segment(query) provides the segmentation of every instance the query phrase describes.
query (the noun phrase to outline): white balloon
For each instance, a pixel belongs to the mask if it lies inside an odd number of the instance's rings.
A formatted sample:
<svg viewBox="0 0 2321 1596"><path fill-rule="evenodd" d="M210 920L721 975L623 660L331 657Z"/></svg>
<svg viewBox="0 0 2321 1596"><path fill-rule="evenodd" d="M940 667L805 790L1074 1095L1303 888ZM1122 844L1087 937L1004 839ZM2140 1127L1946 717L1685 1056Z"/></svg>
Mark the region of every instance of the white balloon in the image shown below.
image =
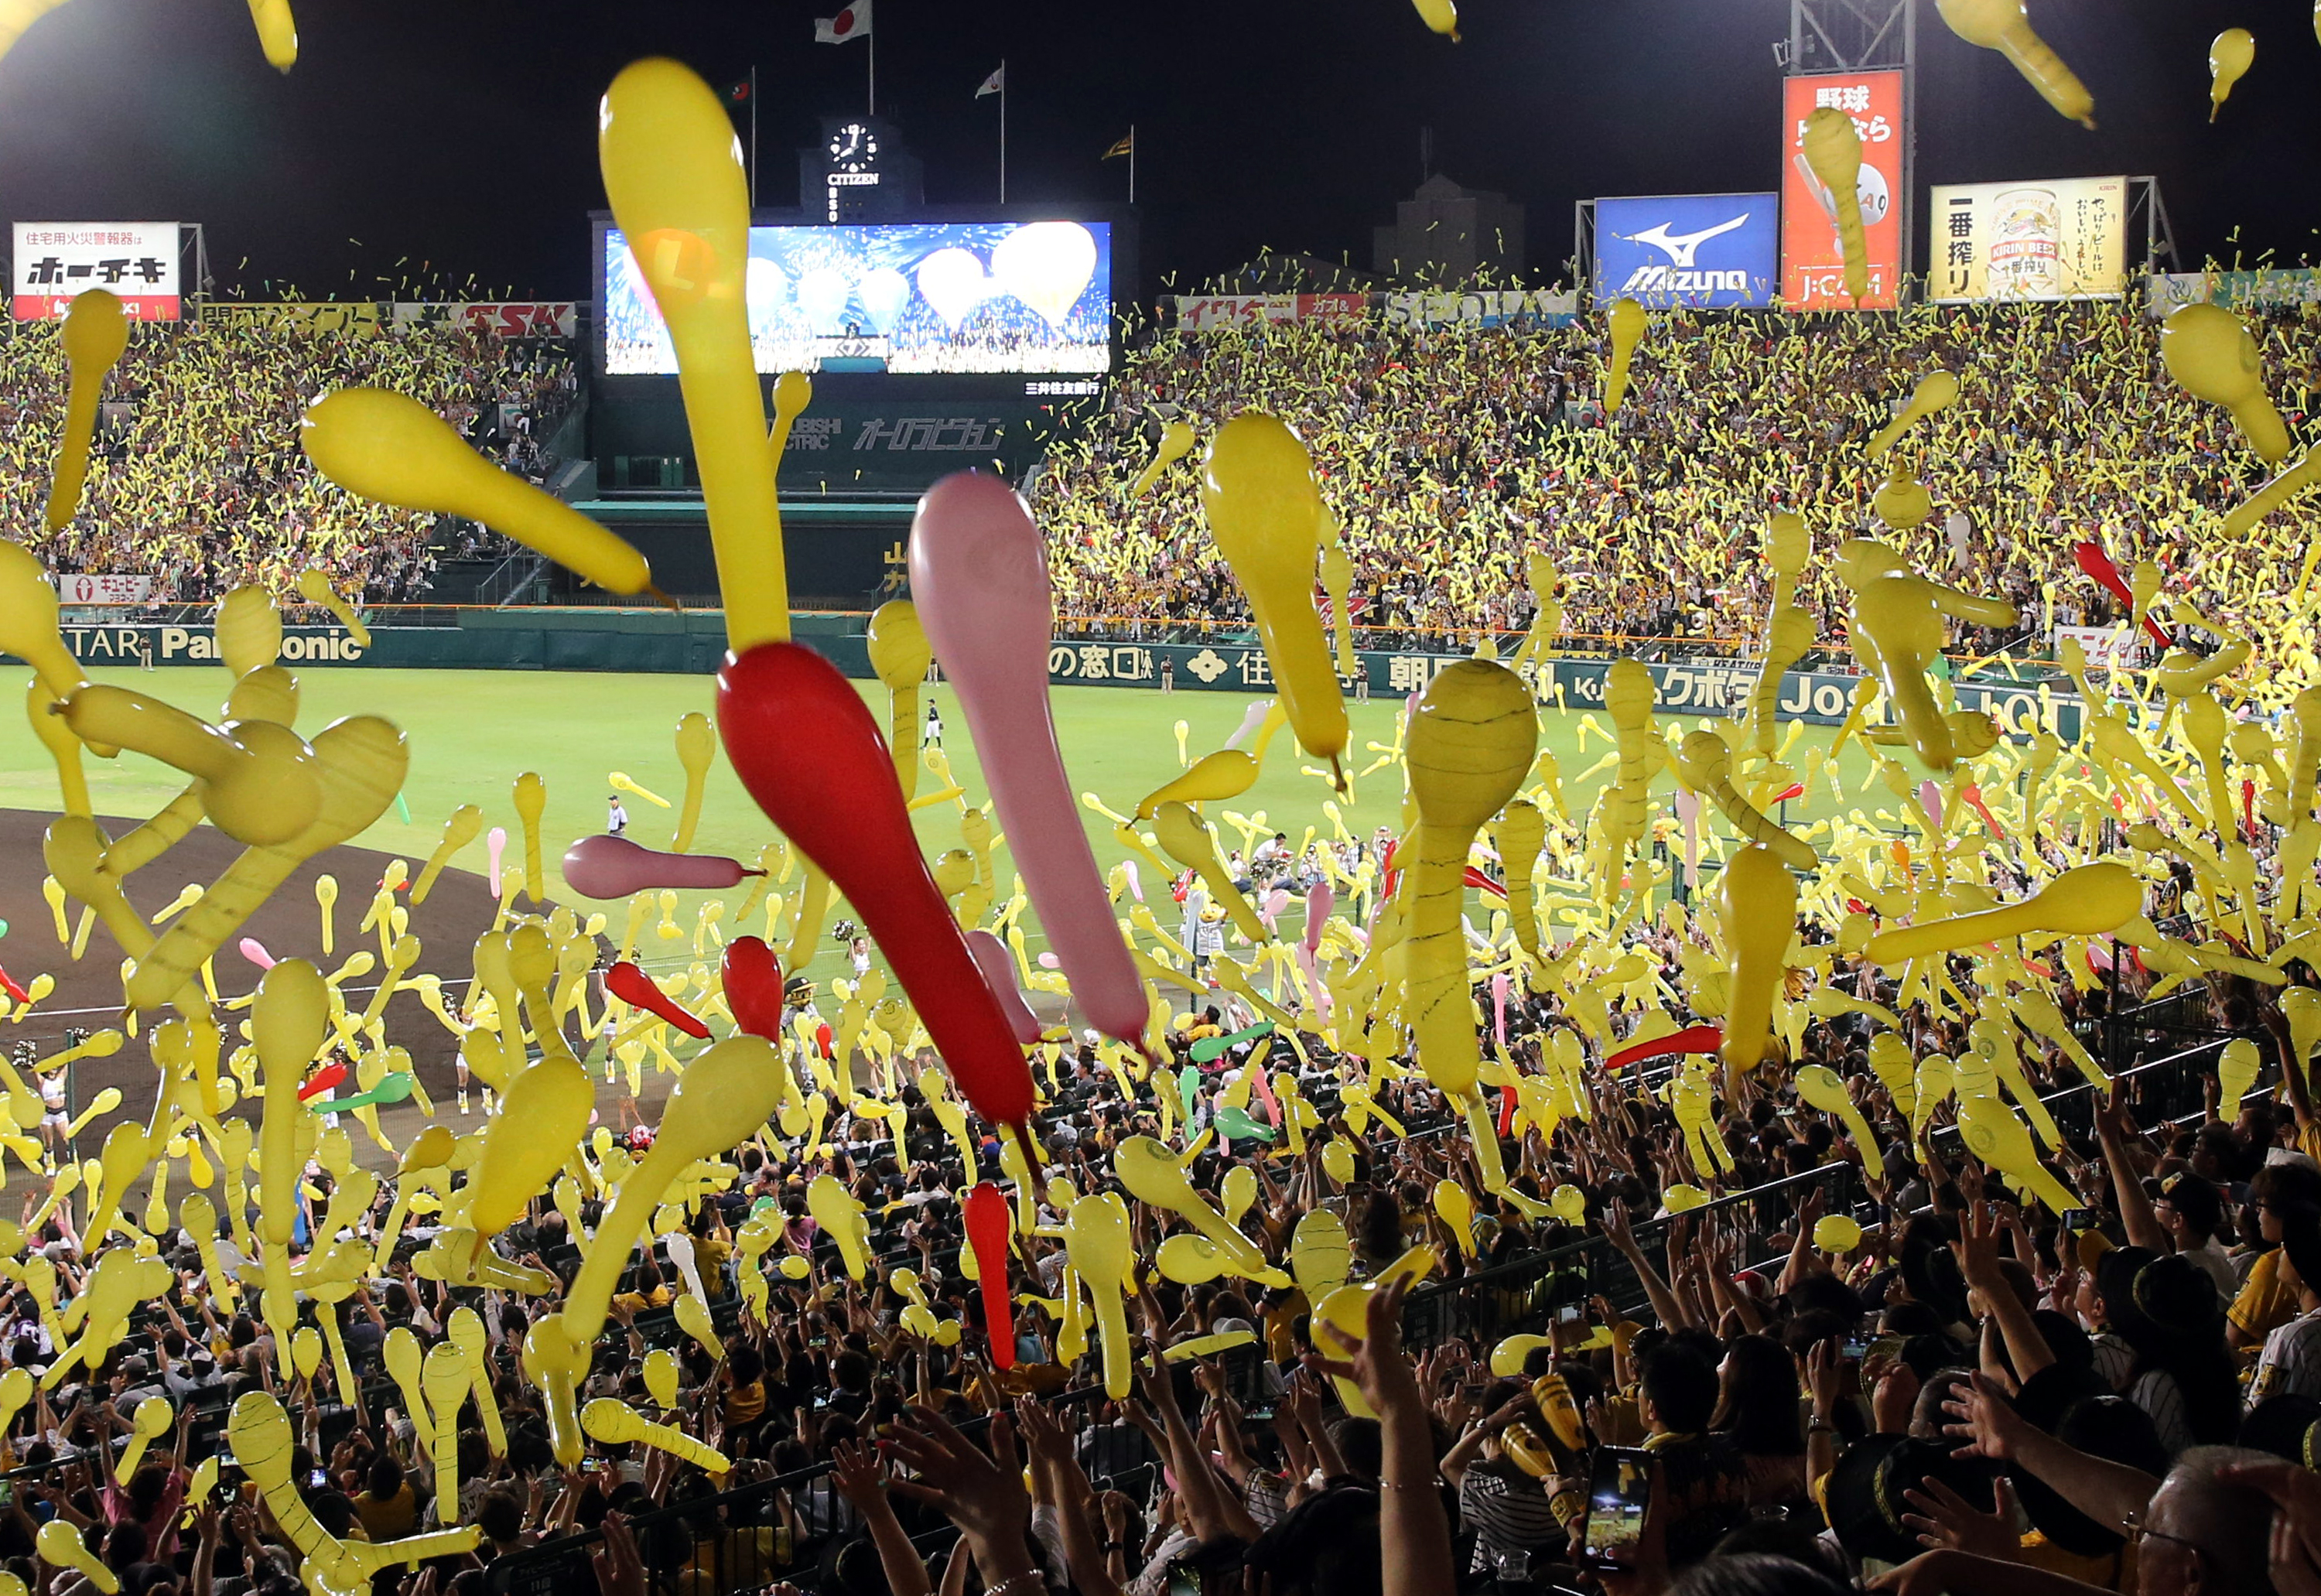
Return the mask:
<svg viewBox="0 0 2321 1596"><path fill-rule="evenodd" d="M844 274L832 267L815 267L799 276L796 291L797 302L815 333L827 335L844 332L846 322L845 312L851 287Z"/></svg>
<svg viewBox="0 0 2321 1596"><path fill-rule="evenodd" d="M1017 228L997 245L992 253L992 275L1002 288L1032 308L1055 329L1060 331L1071 309L1094 276L1098 251L1093 236L1084 225L1068 222L1034 223Z"/></svg>
<svg viewBox="0 0 2321 1596"><path fill-rule="evenodd" d="M856 286L856 295L864 308L871 324L881 335L890 334L898 324L910 295L910 284L901 272L887 266L868 271Z"/></svg>
<svg viewBox="0 0 2321 1596"><path fill-rule="evenodd" d="M788 275L776 261L754 255L748 260L745 269L745 300L748 309L748 318L753 335L762 333L778 316L781 304L788 296L790 289Z"/></svg>
<svg viewBox="0 0 2321 1596"><path fill-rule="evenodd" d="M980 260L970 251L955 246L935 251L920 262L915 274L919 293L949 329L955 332L994 287Z"/></svg>

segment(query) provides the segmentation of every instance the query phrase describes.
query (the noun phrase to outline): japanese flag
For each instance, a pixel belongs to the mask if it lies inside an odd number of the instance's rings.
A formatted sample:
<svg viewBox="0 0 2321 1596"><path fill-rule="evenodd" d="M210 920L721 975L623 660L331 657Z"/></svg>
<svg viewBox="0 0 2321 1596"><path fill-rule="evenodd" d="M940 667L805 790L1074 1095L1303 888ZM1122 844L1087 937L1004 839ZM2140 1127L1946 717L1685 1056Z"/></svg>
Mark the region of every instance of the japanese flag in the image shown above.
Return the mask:
<svg viewBox="0 0 2321 1596"><path fill-rule="evenodd" d="M841 44L869 34L871 29L871 0L855 0L833 17L815 19L815 39L818 43Z"/></svg>

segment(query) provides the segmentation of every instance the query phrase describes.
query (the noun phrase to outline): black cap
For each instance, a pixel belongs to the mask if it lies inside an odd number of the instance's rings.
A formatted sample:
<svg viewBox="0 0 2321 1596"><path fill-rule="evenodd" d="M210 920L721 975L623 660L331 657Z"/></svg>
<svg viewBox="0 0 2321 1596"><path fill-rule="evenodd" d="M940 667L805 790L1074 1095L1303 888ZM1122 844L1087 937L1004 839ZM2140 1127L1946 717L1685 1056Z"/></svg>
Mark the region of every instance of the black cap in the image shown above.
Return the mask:
<svg viewBox="0 0 2321 1596"><path fill-rule="evenodd" d="M1949 1219L1938 1215L1922 1215L1913 1219L1904 1237L1900 1263L1901 1273L1912 1298L1934 1309L1946 1324L1961 1323L1969 1317L1968 1290L1961 1268L1950 1246L1957 1235Z"/></svg>
<svg viewBox="0 0 2321 1596"><path fill-rule="evenodd" d="M2217 1229L2223 1213L2223 1200L2216 1187L2198 1174L2186 1171L2171 1176L2162 1183L2162 1198L2176 1208L2189 1224L2201 1230L2212 1234Z"/></svg>
<svg viewBox="0 0 2321 1596"><path fill-rule="evenodd" d="M2150 1416L2135 1404L2109 1391L2091 1372L2052 1368L2026 1382L2017 1409L2025 1418L2075 1448L2162 1476L2171 1462ZM2036 1474L2016 1464L2008 1473L2018 1500L2033 1526L2051 1543L2075 1555L2098 1558L2117 1551L2125 1537L2074 1508ZM2040 1382L2049 1375L2058 1376L2043 1389ZM2052 1425L2039 1422L2052 1416Z"/></svg>
<svg viewBox="0 0 2321 1596"><path fill-rule="evenodd" d="M2243 1421L2237 1438L2240 1446L2280 1456L2307 1470L2321 1469L2321 1400L2308 1396L2289 1395L2271 1398L2251 1409Z"/></svg>
<svg viewBox="0 0 2321 1596"><path fill-rule="evenodd" d="M2141 1353L2147 1355L2207 1348L2216 1337L2222 1309L2214 1279L2198 1263L2183 1254L2159 1255L2140 1247L2123 1247L2106 1253L2096 1263L2097 1282L2108 1324Z"/></svg>
<svg viewBox="0 0 2321 1596"><path fill-rule="evenodd" d="M1981 1459L1954 1457L1948 1444L1884 1433L1854 1443L1841 1455L1827 1481L1825 1495L1827 1518L1843 1547L1853 1556L1899 1564L1922 1552L1915 1533L1902 1523L1904 1516L1915 1511L1904 1496L1930 1480L1940 1480L1972 1504L1989 1503L1995 1466Z"/></svg>

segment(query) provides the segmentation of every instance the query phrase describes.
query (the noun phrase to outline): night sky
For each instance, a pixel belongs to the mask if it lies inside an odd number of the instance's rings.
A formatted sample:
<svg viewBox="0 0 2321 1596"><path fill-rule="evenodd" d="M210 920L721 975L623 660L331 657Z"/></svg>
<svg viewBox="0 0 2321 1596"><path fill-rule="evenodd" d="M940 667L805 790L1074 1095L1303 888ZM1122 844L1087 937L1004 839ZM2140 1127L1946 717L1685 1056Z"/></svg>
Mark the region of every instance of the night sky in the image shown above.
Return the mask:
<svg viewBox="0 0 2321 1596"><path fill-rule="evenodd" d="M1433 128L1435 169L1527 203L1532 275L1551 278L1570 249L1570 205L1583 196L1770 189L1779 165L1775 39L1787 36L1787 0L1470 0L1460 46L1425 32L1406 0L1314 0L1275 6L1160 5L1135 0L878 0L879 104L924 160L929 202L973 205L997 199L997 102L971 95L1004 56L1009 64L1010 199L1057 208L1124 199L1125 164L1097 157L1135 123L1144 293L1192 285L1270 246L1368 262L1370 231L1419 179L1420 128ZM796 203L796 148L814 137L819 115L861 110L867 45L815 46L811 19L835 0L296 0L303 56L287 79L265 66L242 0L68 0L0 60L0 209L12 220L198 220L206 223L216 290L256 296L379 296L420 269L521 296L582 297L589 291L587 211L604 205L594 148L596 97L620 65L649 52L676 55L720 87L758 68L764 204ZM2001 58L1953 39L1925 0L1920 25L1918 183L2156 173L2184 256L2321 258L2321 55L2307 0L2029 0L2032 23L2093 90L2100 132L2087 132L2053 114ZM2230 24L2253 30L2258 58L2214 129L2207 123L2207 41Z"/></svg>

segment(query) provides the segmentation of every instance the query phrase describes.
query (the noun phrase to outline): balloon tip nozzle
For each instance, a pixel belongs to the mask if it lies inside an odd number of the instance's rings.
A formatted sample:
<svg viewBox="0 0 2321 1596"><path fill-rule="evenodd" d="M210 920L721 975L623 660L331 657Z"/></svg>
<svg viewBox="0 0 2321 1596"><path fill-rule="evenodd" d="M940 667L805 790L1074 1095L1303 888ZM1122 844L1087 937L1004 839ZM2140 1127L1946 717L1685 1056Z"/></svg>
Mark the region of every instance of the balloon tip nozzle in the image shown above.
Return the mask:
<svg viewBox="0 0 2321 1596"><path fill-rule="evenodd" d="M678 600L659 588L656 584L648 580L642 590L645 595L650 597L655 603L672 611L682 612L682 606Z"/></svg>

